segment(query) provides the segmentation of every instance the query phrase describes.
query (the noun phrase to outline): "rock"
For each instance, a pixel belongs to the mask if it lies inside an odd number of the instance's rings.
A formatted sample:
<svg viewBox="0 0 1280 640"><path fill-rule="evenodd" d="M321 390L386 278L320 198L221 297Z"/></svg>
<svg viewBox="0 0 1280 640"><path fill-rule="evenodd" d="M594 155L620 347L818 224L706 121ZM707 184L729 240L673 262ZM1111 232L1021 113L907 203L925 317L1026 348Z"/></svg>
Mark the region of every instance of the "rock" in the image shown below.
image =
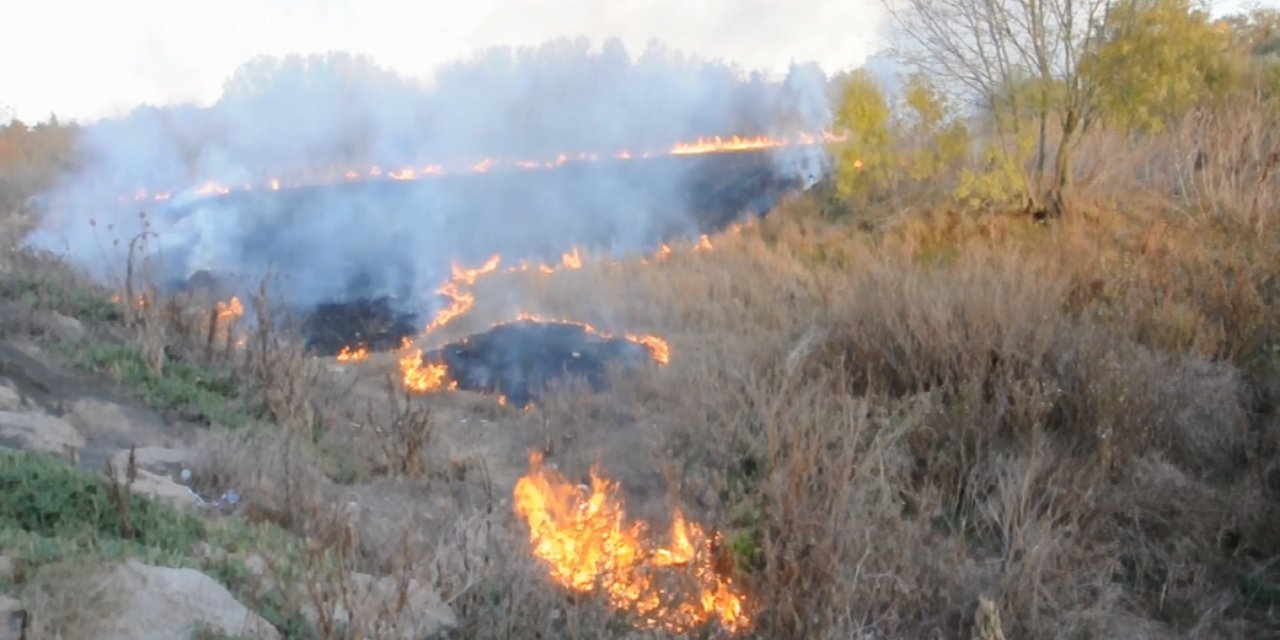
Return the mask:
<svg viewBox="0 0 1280 640"><path fill-rule="evenodd" d="M25 636L26 613L20 601L10 597L0 595L0 640L22 640Z"/></svg>
<svg viewBox="0 0 1280 640"><path fill-rule="evenodd" d="M402 609L400 605L400 580L389 576L379 578L354 571L349 578L352 594L351 601L357 609L358 622L376 637L408 640L432 636L455 627L458 622L452 608L442 601L436 591L413 579L408 580ZM352 615L340 604L336 604L332 619L340 625L349 623ZM314 625L319 619L318 613L308 598L301 612Z"/></svg>
<svg viewBox="0 0 1280 640"><path fill-rule="evenodd" d="M145 469L138 469L135 481L131 487L131 491L137 495L143 495L156 500L164 501L179 507L190 507L196 504L195 498L186 487L177 483L169 477L153 473Z"/></svg>
<svg viewBox="0 0 1280 640"><path fill-rule="evenodd" d="M24 405L23 399L21 395L16 389L9 385L7 381L0 382L0 411L18 411L22 409Z"/></svg>
<svg viewBox="0 0 1280 640"><path fill-rule="evenodd" d="M41 413L0 411L0 439L16 442L19 448L64 454L69 450L81 450L86 444L84 437L68 422L57 417Z"/></svg>
<svg viewBox="0 0 1280 640"><path fill-rule="evenodd" d="M280 637L278 631L256 613L248 609L212 578L196 570L160 567L129 560L106 571L99 584L112 594L110 610L101 611L99 628L86 633L103 640L174 640L190 638L201 627L234 637L246 637L275 640ZM68 635L66 640L73 640L77 635Z"/></svg>
<svg viewBox="0 0 1280 640"><path fill-rule="evenodd" d="M51 333L60 340L66 342L80 342L86 337L87 333L82 323L75 318L63 315L55 311L51 311L48 320L49 321L48 328Z"/></svg>
<svg viewBox="0 0 1280 640"><path fill-rule="evenodd" d="M73 402L67 416L70 421L79 425L91 433L106 433L126 435L132 433L136 420L131 414L129 409L119 404L92 398L80 398Z"/></svg>

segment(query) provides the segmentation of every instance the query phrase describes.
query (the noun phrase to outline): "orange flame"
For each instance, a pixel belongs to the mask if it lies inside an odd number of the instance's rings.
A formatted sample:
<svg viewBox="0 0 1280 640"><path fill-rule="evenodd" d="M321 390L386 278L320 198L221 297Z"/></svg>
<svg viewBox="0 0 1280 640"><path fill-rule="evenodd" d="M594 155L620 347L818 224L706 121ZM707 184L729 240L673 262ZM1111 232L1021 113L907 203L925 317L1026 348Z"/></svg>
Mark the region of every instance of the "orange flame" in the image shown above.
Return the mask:
<svg viewBox="0 0 1280 640"><path fill-rule="evenodd" d="M671 148L670 153L674 155L686 155L738 151L761 150L779 147L786 145L786 140L761 135L747 138L736 136L726 139L716 136L712 138L705 138L699 137L695 142L685 143L678 143Z"/></svg>
<svg viewBox="0 0 1280 640"><path fill-rule="evenodd" d="M652 359L660 365L667 365L670 361L670 347L666 340L656 336L650 335L627 334L626 337L629 341L646 346L652 352Z"/></svg>
<svg viewBox="0 0 1280 640"><path fill-rule="evenodd" d="M474 294L463 288L473 284L482 275L495 271L500 263L500 256L495 254L481 267L473 269L465 269L456 265L452 266L452 277L437 289L437 293L450 299L450 304L437 313L425 330L426 333L433 332L468 311L475 302Z"/></svg>
<svg viewBox="0 0 1280 640"><path fill-rule="evenodd" d="M579 249L575 247L569 252L564 253L561 260L561 264L564 268L571 269L580 269L582 266L582 260L580 254Z"/></svg>
<svg viewBox="0 0 1280 640"><path fill-rule="evenodd" d="M369 354L368 350L364 345L359 345L354 349L344 345L336 356L337 362L357 362L366 360Z"/></svg>
<svg viewBox="0 0 1280 640"><path fill-rule="evenodd" d="M424 363L422 359L422 350L414 347L410 341L406 338L403 343L401 355L398 361L402 375L403 385L410 391L418 393L427 393L445 388L450 390L455 389L457 385L456 381L452 382L446 387L445 382L448 375L448 367L443 363Z"/></svg>
<svg viewBox="0 0 1280 640"><path fill-rule="evenodd" d="M562 587L584 593L602 593L613 608L633 614L643 628L662 628L679 634L715 620L724 628L734 633L750 626L745 597L727 576L717 570L712 552L718 536L708 537L696 523L688 522L678 509L673 516L669 546L657 546L647 537L644 523L626 523L617 483L602 477L597 468L591 468L591 488L576 486L556 471L544 468L540 453L530 454L530 470L514 485L514 509L527 523L534 555L547 564L551 580ZM657 583L667 575L684 583L685 589L665 589Z"/></svg>
<svg viewBox="0 0 1280 640"><path fill-rule="evenodd" d="M270 181L270 189L273 191L278 191L280 188L280 180L276 178L272 178Z"/></svg>

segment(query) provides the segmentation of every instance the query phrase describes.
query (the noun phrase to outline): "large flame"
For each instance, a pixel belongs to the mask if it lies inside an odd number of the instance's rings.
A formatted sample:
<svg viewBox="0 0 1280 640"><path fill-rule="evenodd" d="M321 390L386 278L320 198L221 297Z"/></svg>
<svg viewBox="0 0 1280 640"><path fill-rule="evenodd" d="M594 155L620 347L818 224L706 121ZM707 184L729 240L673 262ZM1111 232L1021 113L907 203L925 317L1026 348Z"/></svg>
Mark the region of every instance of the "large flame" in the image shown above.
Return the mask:
<svg viewBox="0 0 1280 640"><path fill-rule="evenodd" d="M423 361L421 349L414 347L411 341L406 338L402 344L398 361L401 372L404 387L410 391L417 393L426 393L443 389L456 389L457 381L450 381L446 387L448 376L448 367L443 363L427 363Z"/></svg>
<svg viewBox="0 0 1280 640"><path fill-rule="evenodd" d="M679 510L674 513L668 544L664 547L650 540L643 522L627 524L617 483L601 476L597 468L591 469L591 487L576 486L557 472L543 467L541 454L530 454L530 471L514 485L514 509L527 523L533 553L548 566L550 578L561 587L584 593L601 593L613 608L632 614L643 628L662 628L679 634L714 620L731 632L743 631L750 623L745 597L730 578L717 571L712 551L717 537L707 536L698 524L687 521Z"/></svg>

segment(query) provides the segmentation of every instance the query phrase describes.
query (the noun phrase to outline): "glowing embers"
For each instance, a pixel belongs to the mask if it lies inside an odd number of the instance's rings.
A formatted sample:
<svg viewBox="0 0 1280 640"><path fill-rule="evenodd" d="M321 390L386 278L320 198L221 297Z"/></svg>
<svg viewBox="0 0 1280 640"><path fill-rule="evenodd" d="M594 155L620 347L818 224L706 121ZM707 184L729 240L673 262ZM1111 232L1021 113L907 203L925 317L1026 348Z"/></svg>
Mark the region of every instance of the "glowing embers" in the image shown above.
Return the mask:
<svg viewBox="0 0 1280 640"><path fill-rule="evenodd" d="M530 457L530 469L513 488L514 510L527 523L532 551L547 566L550 579L563 588L603 596L611 607L632 615L642 628L662 628L679 634L713 622L734 633L746 629L751 621L745 595L721 569L715 555L720 536L706 534L698 524L689 521L676 509L665 544L657 543L643 522L627 523L617 483L605 478L593 467L590 488L569 481L557 471L543 467L542 457L535 452Z"/></svg>

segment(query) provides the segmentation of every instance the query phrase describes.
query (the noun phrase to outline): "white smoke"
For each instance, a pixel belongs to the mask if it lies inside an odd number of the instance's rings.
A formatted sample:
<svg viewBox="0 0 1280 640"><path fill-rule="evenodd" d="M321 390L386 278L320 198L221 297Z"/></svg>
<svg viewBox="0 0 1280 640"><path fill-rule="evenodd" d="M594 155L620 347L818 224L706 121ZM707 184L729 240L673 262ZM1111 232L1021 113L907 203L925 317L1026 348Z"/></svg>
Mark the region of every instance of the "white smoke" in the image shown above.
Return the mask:
<svg viewBox="0 0 1280 640"><path fill-rule="evenodd" d="M28 239L33 246L63 253L105 279L123 269L119 248L145 227L158 235L151 245L162 250L163 280L181 280L200 269L243 272L247 278L273 266L291 277L290 297L299 304L358 294L425 296L453 261L477 261L490 254L557 255L577 242L622 251L643 249L669 234L695 230L700 212L688 197L692 181L714 179L696 159L570 166L553 171L419 181L412 187L376 181L263 194L271 177L301 181L376 165L385 171L436 164L464 168L485 158L551 160L560 154L662 153L674 143L703 136L819 134L831 124L824 73L815 65L794 65L784 78L775 80L651 45L634 58L616 39L595 47L586 39L560 39L535 48L485 50L441 70L428 85L409 81L361 57L344 54L254 59L227 79L221 100L209 107L145 107L121 118L86 126L80 142L80 168L42 198L47 208L41 228ZM778 149L771 167L810 183L826 169L821 147ZM195 191L208 180L229 187L252 186L252 194L202 199ZM148 199L161 190L172 196L161 203Z"/></svg>

